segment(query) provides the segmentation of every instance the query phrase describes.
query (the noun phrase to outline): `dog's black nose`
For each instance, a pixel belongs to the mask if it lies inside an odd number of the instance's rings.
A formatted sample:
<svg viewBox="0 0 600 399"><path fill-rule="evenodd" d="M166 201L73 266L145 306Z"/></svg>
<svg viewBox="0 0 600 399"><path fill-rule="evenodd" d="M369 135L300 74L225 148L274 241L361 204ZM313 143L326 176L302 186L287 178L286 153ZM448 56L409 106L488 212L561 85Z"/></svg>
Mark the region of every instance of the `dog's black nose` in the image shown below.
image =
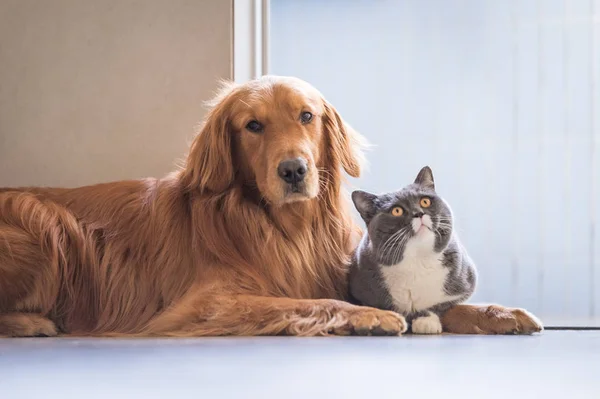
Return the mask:
<svg viewBox="0 0 600 399"><path fill-rule="evenodd" d="M300 158L286 160L280 163L278 167L278 173L282 180L288 183L293 184L301 182L304 178L307 172L307 163L304 159Z"/></svg>

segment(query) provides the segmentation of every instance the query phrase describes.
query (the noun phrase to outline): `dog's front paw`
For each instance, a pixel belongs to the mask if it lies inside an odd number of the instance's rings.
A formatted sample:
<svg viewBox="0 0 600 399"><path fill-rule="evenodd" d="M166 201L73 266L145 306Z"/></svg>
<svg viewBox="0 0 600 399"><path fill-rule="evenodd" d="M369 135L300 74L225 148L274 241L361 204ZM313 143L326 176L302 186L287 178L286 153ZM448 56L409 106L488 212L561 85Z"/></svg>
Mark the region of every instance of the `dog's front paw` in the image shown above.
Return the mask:
<svg viewBox="0 0 600 399"><path fill-rule="evenodd" d="M543 325L541 321L534 315L524 309L518 308L508 308L504 311L508 311L513 319L516 326L516 328L509 333L522 334L531 334L543 331Z"/></svg>
<svg viewBox="0 0 600 399"><path fill-rule="evenodd" d="M350 313L348 321L348 326L355 335L386 335L391 336L403 334L407 329L407 322L403 316L395 312L366 307L360 307Z"/></svg>
<svg viewBox="0 0 600 399"><path fill-rule="evenodd" d="M418 317L412 321L411 331L415 334L442 334L442 327L441 322L439 318L435 313L429 312L428 316Z"/></svg>
<svg viewBox="0 0 600 399"><path fill-rule="evenodd" d="M481 317L481 321L477 327L484 334L532 334L543 330L542 323L535 316L524 309L516 308L509 308L497 305L491 305L484 309L485 317Z"/></svg>
<svg viewBox="0 0 600 399"><path fill-rule="evenodd" d="M445 332L460 334L531 334L543 331L543 325L536 317L524 309L516 308L509 308L498 305L492 305L486 306L478 305L460 304L450 309L443 315L442 320L443 327Z"/></svg>

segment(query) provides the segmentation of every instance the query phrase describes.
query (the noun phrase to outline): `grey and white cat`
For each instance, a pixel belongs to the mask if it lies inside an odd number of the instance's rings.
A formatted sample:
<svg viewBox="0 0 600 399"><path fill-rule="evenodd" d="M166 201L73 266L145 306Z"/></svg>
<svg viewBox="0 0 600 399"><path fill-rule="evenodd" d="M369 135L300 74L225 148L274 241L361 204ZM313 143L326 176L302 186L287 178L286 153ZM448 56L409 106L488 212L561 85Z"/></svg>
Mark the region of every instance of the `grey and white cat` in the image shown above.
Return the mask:
<svg viewBox="0 0 600 399"><path fill-rule="evenodd" d="M358 191L352 193L353 202L368 227L357 249L350 269L349 284L351 296L362 304L395 311L405 316L411 325L412 332L418 334L437 334L443 332L439 316L452 306L468 299L474 291L476 283L476 269L453 229L453 216L449 205L436 193L432 171L427 165L419 173L414 183L396 192L379 195Z"/></svg>

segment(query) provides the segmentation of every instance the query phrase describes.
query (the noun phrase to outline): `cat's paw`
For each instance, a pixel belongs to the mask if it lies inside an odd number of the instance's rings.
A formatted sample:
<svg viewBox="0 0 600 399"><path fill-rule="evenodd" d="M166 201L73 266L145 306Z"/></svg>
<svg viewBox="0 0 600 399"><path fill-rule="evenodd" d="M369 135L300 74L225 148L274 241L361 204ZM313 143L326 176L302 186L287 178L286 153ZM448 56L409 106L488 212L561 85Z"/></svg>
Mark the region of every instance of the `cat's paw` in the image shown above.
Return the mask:
<svg viewBox="0 0 600 399"><path fill-rule="evenodd" d="M442 326L439 317L435 314L429 311L429 315L417 318L412 321L412 325L411 329L414 334L442 334Z"/></svg>
<svg viewBox="0 0 600 399"><path fill-rule="evenodd" d="M407 330L407 322L403 316L395 312L366 307L360 307L350 315L348 325L354 334L359 335L399 335L403 333Z"/></svg>

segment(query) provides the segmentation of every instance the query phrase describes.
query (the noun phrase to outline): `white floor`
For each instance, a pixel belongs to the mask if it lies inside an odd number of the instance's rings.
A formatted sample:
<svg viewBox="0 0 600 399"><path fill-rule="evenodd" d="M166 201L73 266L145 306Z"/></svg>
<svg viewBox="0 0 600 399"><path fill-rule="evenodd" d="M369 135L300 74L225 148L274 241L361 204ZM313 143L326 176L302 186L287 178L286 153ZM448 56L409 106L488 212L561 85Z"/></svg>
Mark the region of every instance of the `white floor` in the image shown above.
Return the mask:
<svg viewBox="0 0 600 399"><path fill-rule="evenodd" d="M548 331L536 336L435 336L318 338L310 339L278 337L139 340L91 339L0 339L0 399L57 398L63 399L170 398L345 398L462 398L562 398L600 398L600 331Z"/></svg>

